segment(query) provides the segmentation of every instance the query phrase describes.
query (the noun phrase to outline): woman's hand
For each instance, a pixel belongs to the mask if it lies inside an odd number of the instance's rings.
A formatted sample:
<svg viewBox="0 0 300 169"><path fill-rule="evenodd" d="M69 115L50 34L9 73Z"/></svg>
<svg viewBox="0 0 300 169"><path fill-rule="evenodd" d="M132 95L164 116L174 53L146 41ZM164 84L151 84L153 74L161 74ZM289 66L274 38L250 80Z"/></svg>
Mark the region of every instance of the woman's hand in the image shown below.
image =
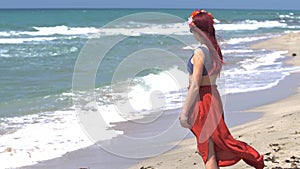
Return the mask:
<svg viewBox="0 0 300 169"><path fill-rule="evenodd" d="M180 123L183 128L187 128L190 129L193 127L191 126L193 125L189 124L189 120L187 116L186 117L186 113L182 112L180 114L179 121L180 119Z"/></svg>

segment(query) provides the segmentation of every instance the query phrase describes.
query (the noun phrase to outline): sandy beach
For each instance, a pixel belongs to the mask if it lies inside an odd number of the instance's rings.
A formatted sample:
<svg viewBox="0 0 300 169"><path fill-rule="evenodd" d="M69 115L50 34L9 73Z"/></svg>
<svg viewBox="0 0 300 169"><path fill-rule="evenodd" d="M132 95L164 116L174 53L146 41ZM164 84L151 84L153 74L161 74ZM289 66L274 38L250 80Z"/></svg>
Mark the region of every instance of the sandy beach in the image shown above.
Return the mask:
<svg viewBox="0 0 300 169"><path fill-rule="evenodd" d="M300 106L299 102L300 96L300 83L299 72L295 72L286 79L284 83L279 84L278 93L294 93L287 97L283 96L280 100L251 109L250 109L245 112L262 112L263 116L258 119L229 129L231 130L233 136L238 139L246 142L257 149L260 153L265 154L264 161L265 159L266 168L270 169L291 168L300 168ZM195 138L188 138L181 142L178 148L153 158L145 160L134 166L130 167L130 169L146 168L151 169L173 169L177 168L194 169L205 168L201 158L196 152ZM250 48L257 49L261 49L287 51L287 55L291 57L285 63L300 66L300 33L292 33L281 36L255 44ZM225 168L236 169L241 169L252 168L241 161L233 166ZM289 87L291 83L295 87ZM268 95L269 97L273 95Z"/></svg>

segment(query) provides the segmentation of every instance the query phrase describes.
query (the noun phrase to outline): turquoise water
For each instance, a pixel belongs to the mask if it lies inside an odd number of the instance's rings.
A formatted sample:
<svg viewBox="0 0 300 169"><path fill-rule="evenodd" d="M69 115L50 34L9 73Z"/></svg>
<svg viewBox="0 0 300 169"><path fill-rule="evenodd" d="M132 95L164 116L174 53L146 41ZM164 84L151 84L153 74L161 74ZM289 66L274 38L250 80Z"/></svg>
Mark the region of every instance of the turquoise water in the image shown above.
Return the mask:
<svg viewBox="0 0 300 169"><path fill-rule="evenodd" d="M132 97L131 102L138 111L147 111L151 108L144 99L150 92L159 90L164 96L166 103L163 108L170 110L180 107L182 94L178 92L169 79L168 72L187 76L186 72L178 68L178 63L161 53L151 53L133 61L126 65L115 84L117 90L113 92L108 88L119 65L135 52L154 48L174 52L184 63L192 53L190 49L198 45L190 33L186 23L186 19L192 10L188 9L143 10L137 9L103 9L95 10L71 9L69 10L0 10L0 134L0 148L6 148L8 144L23 145L18 142L11 142L12 138L20 138L24 135L34 133L32 128L36 126L41 129L46 128L59 135L66 135L73 124L74 116L72 81L75 64L86 43L96 35L109 39L126 36L126 38L112 47L100 64L95 79L95 88L97 100L101 108L108 107L117 100L121 100L125 97ZM292 31L300 31L300 11L244 10L210 10L217 20L215 26L226 64L224 68L221 82L226 82L224 86L225 93L236 93L271 88L297 68L283 64L285 51L279 52L249 49L250 44ZM116 19L141 12L150 12L165 13L177 16L170 19L149 15L124 22ZM29 145L34 140L37 147L45 146L41 136L32 134L23 144ZM155 65L164 69L153 67L141 70L131 77L127 78L129 73L140 65ZM48 141L58 149L65 146L65 142L58 139ZM110 113L108 122L118 122L118 118L113 115L113 109L109 109L103 113ZM84 147L88 143L68 142L74 149ZM58 153L54 151L52 157L59 156L71 149L64 149ZM126 88L121 84L130 81L130 89ZM173 37L187 40L185 44ZM115 20L113 25L102 27ZM66 140L77 140L71 136ZM158 59L152 59L159 55L163 56ZM43 153L36 149L37 153ZM162 108L157 106L157 110ZM9 160L14 160L12 156ZM25 165L20 163L15 165Z"/></svg>
<svg viewBox="0 0 300 169"><path fill-rule="evenodd" d="M184 19L188 16L191 10L116 10L108 10L1 10L0 13L1 18L0 23L0 70L1 68L0 84L1 90L0 117L5 117L35 113L63 108L71 105L70 98L64 98L60 95L65 92L70 92L74 65L80 50L87 41L89 37L104 25L120 17L140 12L162 12L172 14ZM299 30L300 15L299 11L281 11L227 10L211 10L215 17L220 21L218 35L226 40L234 38L243 38L276 34L280 34L288 30ZM134 37L130 42L123 44L123 49L127 50L129 45L138 41L148 41L143 47L158 47L155 41L159 38L165 41L170 45L171 41L166 38L166 35L142 35L144 36ZM124 57L122 50L117 51L113 59L107 62L105 72L109 72L110 67L114 63L120 61ZM103 86L109 83L110 75L112 74L108 73L106 77L97 80L97 86ZM141 45L131 51L143 48ZM225 48L231 48L228 44ZM182 48L173 43L176 47ZM159 46L165 49L166 46Z"/></svg>

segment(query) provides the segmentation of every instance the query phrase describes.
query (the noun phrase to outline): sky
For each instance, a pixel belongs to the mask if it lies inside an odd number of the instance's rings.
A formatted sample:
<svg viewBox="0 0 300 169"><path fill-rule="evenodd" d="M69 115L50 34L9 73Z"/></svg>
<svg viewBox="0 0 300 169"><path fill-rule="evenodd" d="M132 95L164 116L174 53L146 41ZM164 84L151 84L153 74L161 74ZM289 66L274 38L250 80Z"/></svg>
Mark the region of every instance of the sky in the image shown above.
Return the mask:
<svg viewBox="0 0 300 169"><path fill-rule="evenodd" d="M0 0L0 8L190 8L213 9L284 9L293 9L300 10L300 0Z"/></svg>

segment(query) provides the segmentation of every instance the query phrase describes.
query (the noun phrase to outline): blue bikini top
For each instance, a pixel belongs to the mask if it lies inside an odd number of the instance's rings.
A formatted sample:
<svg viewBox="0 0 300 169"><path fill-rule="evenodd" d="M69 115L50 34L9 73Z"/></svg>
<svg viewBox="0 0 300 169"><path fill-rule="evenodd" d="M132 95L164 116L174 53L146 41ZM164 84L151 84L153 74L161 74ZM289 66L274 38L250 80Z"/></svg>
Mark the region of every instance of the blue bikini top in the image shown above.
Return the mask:
<svg viewBox="0 0 300 169"><path fill-rule="evenodd" d="M210 56L210 53L207 47L203 46L199 46L198 48L200 48L203 52L205 55L204 66L202 75L208 75L208 71L212 68L212 64ZM187 64L187 69L190 75L191 74L193 73L193 65L192 61L193 55L188 59Z"/></svg>

